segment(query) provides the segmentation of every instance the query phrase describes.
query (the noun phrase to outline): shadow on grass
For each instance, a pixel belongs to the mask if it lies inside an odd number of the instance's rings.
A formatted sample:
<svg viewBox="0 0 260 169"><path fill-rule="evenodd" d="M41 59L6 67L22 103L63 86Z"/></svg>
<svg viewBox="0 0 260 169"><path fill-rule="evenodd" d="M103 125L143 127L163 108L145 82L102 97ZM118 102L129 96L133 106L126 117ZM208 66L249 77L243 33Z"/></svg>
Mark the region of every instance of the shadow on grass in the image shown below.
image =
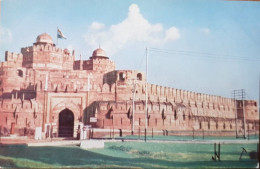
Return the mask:
<svg viewBox="0 0 260 169"><path fill-rule="evenodd" d="M170 161L159 159L146 158L142 157L138 158L128 158L114 157L102 154L81 149L77 147L28 147L24 145L10 145L6 146L0 146L0 155L8 157L17 158L45 163L54 165L58 167L64 166L68 166L97 167L116 167L114 166L123 167L138 167L147 168L178 167L186 167L190 168L203 167L232 167L236 168L247 167L253 167L257 164L255 160L231 161L225 161L217 162L209 160L210 161L198 161L194 162L188 161L184 162L174 161L174 159ZM12 163L12 161L7 161L5 160L3 165L1 164L2 167L20 167Z"/></svg>
<svg viewBox="0 0 260 169"><path fill-rule="evenodd" d="M0 168L2 167L6 167L10 168L8 167L13 168L17 168L18 167L12 160L8 159L1 159L0 157Z"/></svg>

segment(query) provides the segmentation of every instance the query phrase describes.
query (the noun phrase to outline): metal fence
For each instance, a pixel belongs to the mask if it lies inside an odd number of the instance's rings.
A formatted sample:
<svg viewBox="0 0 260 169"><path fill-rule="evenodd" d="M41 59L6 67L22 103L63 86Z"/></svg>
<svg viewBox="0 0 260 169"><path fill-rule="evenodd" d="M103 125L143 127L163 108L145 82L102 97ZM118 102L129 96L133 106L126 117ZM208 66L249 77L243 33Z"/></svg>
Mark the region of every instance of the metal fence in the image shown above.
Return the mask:
<svg viewBox="0 0 260 169"><path fill-rule="evenodd" d="M243 132L229 131L222 131L190 130L185 130L181 131L179 130L159 130L149 129L145 130L140 128L132 132L128 130L116 129L111 128L106 130L102 130L93 128L89 130L90 134L90 138L103 139L125 138L132 139L169 139L192 140L197 139L201 140L206 139L253 139L259 139L259 134L256 130L252 130L248 131L246 136L244 136Z"/></svg>

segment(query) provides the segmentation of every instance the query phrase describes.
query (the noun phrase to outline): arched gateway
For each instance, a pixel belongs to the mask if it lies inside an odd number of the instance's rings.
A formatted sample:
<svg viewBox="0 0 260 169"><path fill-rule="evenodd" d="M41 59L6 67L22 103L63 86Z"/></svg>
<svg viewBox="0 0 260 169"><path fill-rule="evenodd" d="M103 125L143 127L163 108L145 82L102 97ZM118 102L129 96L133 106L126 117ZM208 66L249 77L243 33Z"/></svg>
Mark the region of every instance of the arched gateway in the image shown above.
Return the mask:
<svg viewBox="0 0 260 169"><path fill-rule="evenodd" d="M58 136L61 137L73 137L74 121L74 115L72 111L68 109L66 109L62 110L59 114L59 127L58 132L59 130Z"/></svg>

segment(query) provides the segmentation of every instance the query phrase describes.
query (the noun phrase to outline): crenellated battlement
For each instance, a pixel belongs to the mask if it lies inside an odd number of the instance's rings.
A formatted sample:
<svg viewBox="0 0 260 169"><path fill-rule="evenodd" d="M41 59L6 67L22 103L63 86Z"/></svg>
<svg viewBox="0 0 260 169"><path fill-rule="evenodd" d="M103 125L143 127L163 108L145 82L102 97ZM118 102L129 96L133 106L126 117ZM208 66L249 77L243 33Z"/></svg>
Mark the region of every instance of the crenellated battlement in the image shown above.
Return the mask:
<svg viewBox="0 0 260 169"><path fill-rule="evenodd" d="M93 59L93 63L96 64L106 64L110 65L111 64L116 64L112 61L107 59Z"/></svg>
<svg viewBox="0 0 260 169"><path fill-rule="evenodd" d="M5 54L5 61L7 62L6 64L2 64L2 66L16 67L19 66L19 68L22 64L23 58L23 54L19 53L17 54L12 52L6 51Z"/></svg>
<svg viewBox="0 0 260 169"><path fill-rule="evenodd" d="M22 59L23 55L20 53L17 54L12 52L6 51L5 56L5 61L11 61L16 62L14 61L18 62L23 60Z"/></svg>
<svg viewBox="0 0 260 169"><path fill-rule="evenodd" d="M54 46L53 44L47 44L37 43L32 46L23 48L22 47L21 51L23 55L23 66L26 67L38 68L43 69L45 68L50 69L73 69L73 65L75 56L75 52L73 51L71 55L67 48L63 50Z"/></svg>
<svg viewBox="0 0 260 169"><path fill-rule="evenodd" d="M167 97L168 99L172 99L172 98L176 99L180 101L186 102L193 101L202 102L215 103L224 105L235 106L235 103L233 99L229 98L225 98L220 96L205 94L201 93L197 93L192 91L183 90L174 88L166 87L158 85L152 84L148 84L148 91L149 95L154 95L162 97Z"/></svg>
<svg viewBox="0 0 260 169"><path fill-rule="evenodd" d="M49 52L56 53L57 57L58 55L71 56L75 56L75 52L73 51L71 55L70 52L66 49L63 50L63 49L55 47L54 45L48 44L35 44L32 46L21 48L21 53L26 54L33 52Z"/></svg>

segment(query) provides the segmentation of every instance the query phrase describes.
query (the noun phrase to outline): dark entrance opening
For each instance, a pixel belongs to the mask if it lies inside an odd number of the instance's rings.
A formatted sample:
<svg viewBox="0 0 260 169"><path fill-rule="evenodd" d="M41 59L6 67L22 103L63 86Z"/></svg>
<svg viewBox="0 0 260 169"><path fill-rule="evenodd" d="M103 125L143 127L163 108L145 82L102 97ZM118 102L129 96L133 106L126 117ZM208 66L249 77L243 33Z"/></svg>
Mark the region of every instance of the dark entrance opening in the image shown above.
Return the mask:
<svg viewBox="0 0 260 169"><path fill-rule="evenodd" d="M64 109L64 110L60 112L59 117L59 137L73 137L74 121L74 115L72 111L68 109Z"/></svg>

